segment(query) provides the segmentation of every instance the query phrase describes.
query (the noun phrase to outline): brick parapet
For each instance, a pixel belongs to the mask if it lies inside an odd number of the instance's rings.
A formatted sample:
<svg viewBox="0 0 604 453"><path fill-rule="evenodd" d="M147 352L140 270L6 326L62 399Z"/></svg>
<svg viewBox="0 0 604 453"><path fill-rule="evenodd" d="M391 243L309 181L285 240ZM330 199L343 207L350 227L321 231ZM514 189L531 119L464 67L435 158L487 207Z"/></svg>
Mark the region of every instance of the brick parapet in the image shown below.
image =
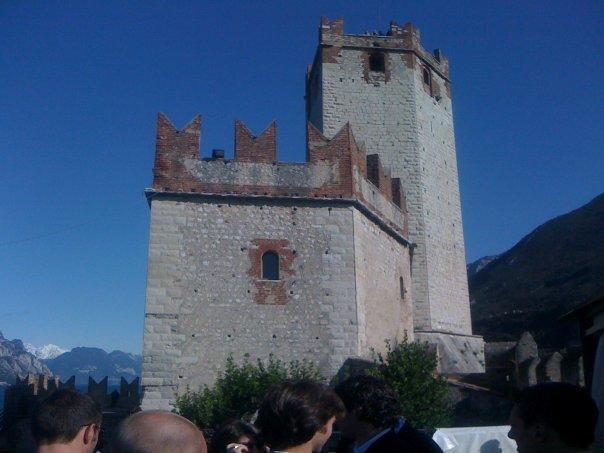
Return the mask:
<svg viewBox="0 0 604 453"><path fill-rule="evenodd" d="M249 130L240 120L235 121L235 151L234 149L235 160L241 161L254 162L271 163L277 160L276 133L276 122L274 121L257 137L252 134Z"/></svg>
<svg viewBox="0 0 604 453"><path fill-rule="evenodd" d="M256 137L238 120L235 126L235 159L200 159L199 153L201 117L197 116L182 130L177 130L164 114L159 113L157 125L157 140L153 187L147 196L155 196L158 192L203 194L340 199L355 199L384 223L406 238L408 233L406 210L402 200L402 189L397 190L392 187L400 187L400 181L393 180L384 169L377 155L367 157L363 148L358 145L347 123L332 139L328 139L309 122L307 132L307 163L285 163L276 161L276 123L272 123L260 136Z"/></svg>

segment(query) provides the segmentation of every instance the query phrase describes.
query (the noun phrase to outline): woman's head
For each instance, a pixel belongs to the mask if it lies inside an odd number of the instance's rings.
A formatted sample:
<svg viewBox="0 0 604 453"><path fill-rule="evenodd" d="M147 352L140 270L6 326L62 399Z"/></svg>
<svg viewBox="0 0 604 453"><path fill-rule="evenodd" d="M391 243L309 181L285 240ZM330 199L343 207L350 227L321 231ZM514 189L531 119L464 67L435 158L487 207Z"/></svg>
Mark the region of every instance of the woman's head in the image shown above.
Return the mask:
<svg viewBox="0 0 604 453"><path fill-rule="evenodd" d="M315 382L304 380L300 381L288 381L270 390L260 407L256 424L260 429L267 443L272 449L281 450L304 444L312 441L314 451L320 449L329 438L331 434L333 422L344 413L344 406L339 397L330 389L326 386Z"/></svg>

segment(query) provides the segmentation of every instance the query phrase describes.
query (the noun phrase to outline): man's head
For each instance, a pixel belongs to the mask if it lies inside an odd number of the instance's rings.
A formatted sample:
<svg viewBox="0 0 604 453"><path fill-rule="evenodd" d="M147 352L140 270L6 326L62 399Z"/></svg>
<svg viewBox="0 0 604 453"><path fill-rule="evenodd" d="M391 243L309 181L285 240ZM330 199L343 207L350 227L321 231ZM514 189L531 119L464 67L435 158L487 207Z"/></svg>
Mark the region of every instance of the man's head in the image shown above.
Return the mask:
<svg viewBox="0 0 604 453"><path fill-rule="evenodd" d="M42 452L45 447L61 443L66 451L83 452L92 452L97 444L102 415L99 405L87 395L68 389L62 389L54 392L40 402L34 410L31 421L32 434L39 448Z"/></svg>
<svg viewBox="0 0 604 453"><path fill-rule="evenodd" d="M572 451L587 450L594 440L594 432L598 414L598 410L593 400L585 390L574 385L563 383L542 383L523 390L516 399L516 403L510 416L510 423L511 427L508 436L516 441L519 452Z"/></svg>
<svg viewBox="0 0 604 453"><path fill-rule="evenodd" d="M395 394L382 379L373 376L359 375L345 380L336 386L335 391L342 400L346 408L347 414L340 424L340 428L346 438L357 435L362 431L368 432L385 429L394 425L400 417L400 405Z"/></svg>
<svg viewBox="0 0 604 453"><path fill-rule="evenodd" d="M174 413L163 411L143 411L132 415L122 422L113 436L110 446L110 453L207 453L207 447L202 432L190 421Z"/></svg>
<svg viewBox="0 0 604 453"><path fill-rule="evenodd" d="M319 451L331 436L333 423L337 417L344 413L344 407L341 401L333 391L324 385L309 381L296 381L294 382L286 382L270 390L260 407L256 423L263 435L267 444L274 450L280 450L310 443L313 451Z"/></svg>

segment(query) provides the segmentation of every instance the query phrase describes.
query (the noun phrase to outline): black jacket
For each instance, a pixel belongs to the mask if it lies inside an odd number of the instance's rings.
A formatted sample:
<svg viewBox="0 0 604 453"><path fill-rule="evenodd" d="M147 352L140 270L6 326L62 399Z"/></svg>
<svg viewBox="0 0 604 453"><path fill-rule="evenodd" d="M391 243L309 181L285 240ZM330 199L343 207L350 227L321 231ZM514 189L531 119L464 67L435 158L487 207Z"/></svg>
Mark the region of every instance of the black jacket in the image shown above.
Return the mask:
<svg viewBox="0 0 604 453"><path fill-rule="evenodd" d="M415 429L406 422L401 429L397 432L392 429L381 437L366 450L367 453L408 453L442 453L440 447L427 435Z"/></svg>

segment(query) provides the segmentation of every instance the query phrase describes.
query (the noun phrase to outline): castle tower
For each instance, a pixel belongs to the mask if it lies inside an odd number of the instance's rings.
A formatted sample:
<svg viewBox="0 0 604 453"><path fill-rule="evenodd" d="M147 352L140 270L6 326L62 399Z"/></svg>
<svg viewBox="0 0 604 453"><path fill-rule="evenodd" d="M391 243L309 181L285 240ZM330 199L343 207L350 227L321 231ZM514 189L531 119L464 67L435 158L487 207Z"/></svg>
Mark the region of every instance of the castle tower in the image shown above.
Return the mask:
<svg viewBox="0 0 604 453"><path fill-rule="evenodd" d="M153 188L145 190L151 209L149 253L142 371L143 408L170 408L176 393L213 383L230 355L240 364L247 353L251 360L273 356L284 361L308 359L318 365L327 378L335 375L348 357L370 357L370 349L384 350L384 340L412 339L414 330L410 284L410 248L405 201L400 181L384 170L378 155L367 155L357 144L349 126L345 125L329 140L309 123L307 135L307 163L277 162L276 129L274 122L256 138L240 121L235 124L235 159L225 161L223 153L214 152L211 158L200 159L201 117L197 117L183 129L178 131L162 113L158 116Z"/></svg>
<svg viewBox="0 0 604 453"><path fill-rule="evenodd" d="M366 147L368 154L377 154L392 176L400 179L406 196L409 215L409 236L414 245L412 257L413 301L415 333L416 339L436 344L439 350L441 370L445 372L481 372L484 367L483 340L472 335L452 109L448 61L437 49L432 55L421 47L419 30L409 23L401 28L393 21L387 34L348 35L343 32L343 21L322 19L319 32L320 43L313 63L307 71L306 101L307 119L328 137L332 137L343 125L349 122L355 135Z"/></svg>

